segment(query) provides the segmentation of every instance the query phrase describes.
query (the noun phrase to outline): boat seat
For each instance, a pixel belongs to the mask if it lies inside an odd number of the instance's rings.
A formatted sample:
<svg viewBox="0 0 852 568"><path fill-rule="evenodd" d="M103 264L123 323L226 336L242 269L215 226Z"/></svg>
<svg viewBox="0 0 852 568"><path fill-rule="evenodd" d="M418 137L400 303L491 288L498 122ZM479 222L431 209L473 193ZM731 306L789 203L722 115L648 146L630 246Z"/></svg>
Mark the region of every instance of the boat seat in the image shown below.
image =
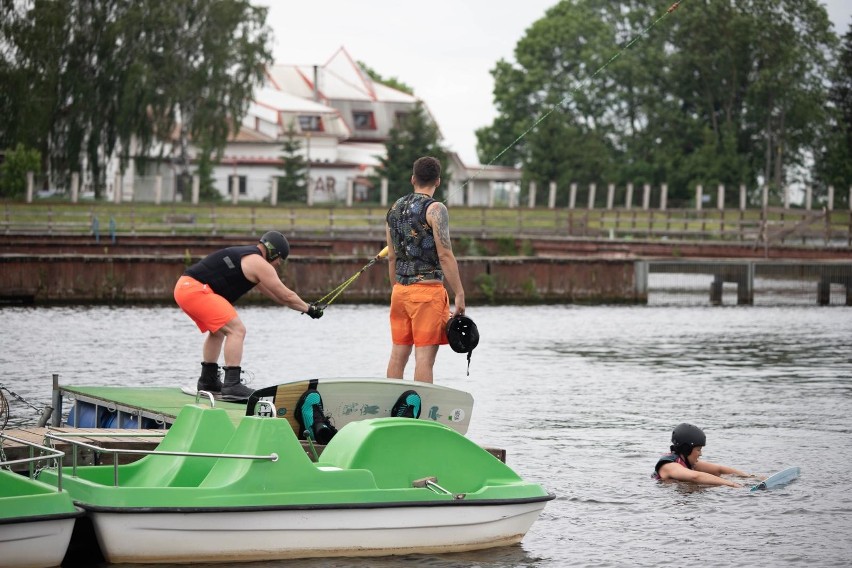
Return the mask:
<svg viewBox="0 0 852 568"><path fill-rule="evenodd" d="M221 453L235 431L235 427L225 410L191 404L183 407L156 450L161 451L211 453ZM188 487L197 486L212 468L217 458L204 457L148 455L132 463L119 466L118 483L119 487ZM113 465L78 467L78 477L83 480L110 486L115 482ZM65 473L70 477L70 470Z"/></svg>
<svg viewBox="0 0 852 568"><path fill-rule="evenodd" d="M467 438L448 427L433 421L404 418L378 418L351 422L339 431L325 448L321 457L324 466L334 466L349 470L363 469L372 472L377 486L382 489L409 488L414 480L425 478L437 478L437 483L458 493L473 493L490 484L513 483L520 481L516 473L488 452Z"/></svg>
<svg viewBox="0 0 852 568"><path fill-rule="evenodd" d="M156 449L162 451L210 453L222 453L236 429L225 410L194 405L187 405L181 410L166 436ZM218 458L205 457L148 455L127 467L128 475L122 477L124 471L120 472L119 485L126 486L165 487L185 487L196 486L203 480Z"/></svg>

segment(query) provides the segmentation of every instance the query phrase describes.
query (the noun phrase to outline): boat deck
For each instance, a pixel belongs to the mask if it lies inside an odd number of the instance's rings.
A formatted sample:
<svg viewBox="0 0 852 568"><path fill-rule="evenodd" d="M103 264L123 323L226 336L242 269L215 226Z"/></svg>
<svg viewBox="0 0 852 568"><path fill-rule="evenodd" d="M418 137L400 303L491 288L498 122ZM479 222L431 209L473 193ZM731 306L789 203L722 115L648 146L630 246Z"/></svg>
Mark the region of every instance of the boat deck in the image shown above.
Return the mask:
<svg viewBox="0 0 852 568"><path fill-rule="evenodd" d="M158 427L165 428L172 423L183 406L196 402L195 397L185 394L177 387L127 387L105 386L63 386L58 389L63 397L68 397L116 412L121 425L123 415L136 419L136 423L142 425L144 421L138 418L151 420ZM215 407L224 409L235 424L245 415L245 404L215 400ZM208 398L200 398L199 402L209 405ZM57 408L58 412L54 411L55 416L62 416L62 408Z"/></svg>

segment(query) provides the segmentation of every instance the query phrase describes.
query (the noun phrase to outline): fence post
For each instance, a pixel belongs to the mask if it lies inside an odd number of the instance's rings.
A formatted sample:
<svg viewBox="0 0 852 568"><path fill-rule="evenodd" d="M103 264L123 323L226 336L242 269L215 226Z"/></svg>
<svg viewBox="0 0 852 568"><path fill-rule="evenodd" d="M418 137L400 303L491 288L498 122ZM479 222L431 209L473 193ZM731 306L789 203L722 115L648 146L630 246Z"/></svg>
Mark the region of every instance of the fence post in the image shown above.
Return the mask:
<svg viewBox="0 0 852 568"><path fill-rule="evenodd" d="M269 201L271 206L275 207L277 204L278 193L277 188L277 176L271 176L269 180Z"/></svg>
<svg viewBox="0 0 852 568"><path fill-rule="evenodd" d="M828 186L828 191L827 208L829 211L833 211L834 205L834 188L833 184Z"/></svg>
<svg viewBox="0 0 852 568"><path fill-rule="evenodd" d="M79 172L72 172L71 176L70 189L71 196L70 194L71 203L77 203L79 195Z"/></svg>
<svg viewBox="0 0 852 568"><path fill-rule="evenodd" d="M740 184L739 189L739 205L740 211L745 211L747 202L747 197L746 188L745 184Z"/></svg>
<svg viewBox="0 0 852 568"><path fill-rule="evenodd" d="M643 210L647 211L650 206L650 201L651 185L647 183L643 185Z"/></svg>
<svg viewBox="0 0 852 568"><path fill-rule="evenodd" d="M239 176L233 175L231 178L231 199L232 205L237 205L239 201Z"/></svg>
<svg viewBox="0 0 852 568"><path fill-rule="evenodd" d="M122 179L120 174L116 173L114 177L113 193L114 203L120 204L122 200Z"/></svg>
<svg viewBox="0 0 852 568"><path fill-rule="evenodd" d="M614 200L615 184L609 182L607 189L607 210L612 210Z"/></svg>
<svg viewBox="0 0 852 568"><path fill-rule="evenodd" d="M695 198L696 202L695 209L698 211L702 210L703 192L703 187L700 183L696 187L696 196Z"/></svg>
<svg viewBox="0 0 852 568"><path fill-rule="evenodd" d="M200 197L200 175L196 174L192 176L192 180L191 201L193 205L198 205Z"/></svg>
<svg viewBox="0 0 852 568"><path fill-rule="evenodd" d="M350 177L351 178L347 178L346 195L346 203L347 207L352 207L354 200L354 179Z"/></svg>
<svg viewBox="0 0 852 568"><path fill-rule="evenodd" d="M625 208L628 210L632 208L633 194L633 182L627 184L626 189L625 204Z"/></svg>
<svg viewBox="0 0 852 568"><path fill-rule="evenodd" d="M529 184L528 207L533 208L535 207L536 199L536 182L532 180Z"/></svg>
<svg viewBox="0 0 852 568"><path fill-rule="evenodd" d="M595 201L596 187L596 183L589 183L589 191L587 207L588 210L594 209Z"/></svg>
<svg viewBox="0 0 852 568"><path fill-rule="evenodd" d="M556 191L557 187L555 181L551 181L549 184L548 207L550 209L554 209L556 200Z"/></svg>
<svg viewBox="0 0 852 568"><path fill-rule="evenodd" d="M577 183L570 183L569 202L569 209L574 209L576 205Z"/></svg>
<svg viewBox="0 0 852 568"><path fill-rule="evenodd" d="M725 208L725 188L724 184L719 184L717 188L717 209L722 212Z"/></svg>
<svg viewBox="0 0 852 568"><path fill-rule="evenodd" d="M162 175L156 175L155 180L154 201L156 205L160 205L162 201Z"/></svg>
<svg viewBox="0 0 852 568"><path fill-rule="evenodd" d="M34 172L30 171L27 171L26 176L26 203L32 203L33 199L34 189Z"/></svg>
<svg viewBox="0 0 852 568"><path fill-rule="evenodd" d="M661 191L660 210L664 212L667 208L667 198L668 188L667 183L661 183Z"/></svg>
<svg viewBox="0 0 852 568"><path fill-rule="evenodd" d="M812 188L810 185L806 186L806 197L805 202L806 200L805 207L808 212L812 209Z"/></svg>
<svg viewBox="0 0 852 568"><path fill-rule="evenodd" d="M380 189L380 202L382 207L386 207L388 203L388 179L383 177L381 180Z"/></svg>

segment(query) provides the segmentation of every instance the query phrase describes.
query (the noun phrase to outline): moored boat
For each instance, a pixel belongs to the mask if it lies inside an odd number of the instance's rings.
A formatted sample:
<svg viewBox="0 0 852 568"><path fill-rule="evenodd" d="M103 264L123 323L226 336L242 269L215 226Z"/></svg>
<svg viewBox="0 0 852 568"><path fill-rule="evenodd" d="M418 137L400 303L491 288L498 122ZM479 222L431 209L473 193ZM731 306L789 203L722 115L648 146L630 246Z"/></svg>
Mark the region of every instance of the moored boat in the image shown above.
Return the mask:
<svg viewBox="0 0 852 568"><path fill-rule="evenodd" d="M67 551L76 518L83 514L82 510L75 507L68 492L2 468L17 463L59 457L64 454L0 433L0 442L7 439L48 452L47 458L41 456L22 460L0 461L0 568L30 568L59 566Z"/></svg>
<svg viewBox="0 0 852 568"><path fill-rule="evenodd" d="M64 468L63 483L78 505L90 514L102 552L108 561L124 563L179 563L244 561L310 557L364 556L465 551L519 543L552 496L541 485L524 481L508 466L451 428L433 421L402 418L374 418L349 423L329 442L317 463L308 457L287 421L248 415L235 426L224 410L191 404L183 409L155 452L128 465ZM40 479L56 483L58 470L44 470Z"/></svg>

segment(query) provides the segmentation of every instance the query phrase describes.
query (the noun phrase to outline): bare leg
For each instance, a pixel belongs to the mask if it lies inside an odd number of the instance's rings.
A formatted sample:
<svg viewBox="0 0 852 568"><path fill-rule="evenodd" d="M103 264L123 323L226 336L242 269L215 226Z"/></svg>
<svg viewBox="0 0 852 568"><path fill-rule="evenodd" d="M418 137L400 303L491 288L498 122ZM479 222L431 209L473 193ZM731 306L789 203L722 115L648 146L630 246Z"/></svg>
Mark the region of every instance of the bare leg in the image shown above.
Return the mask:
<svg viewBox="0 0 852 568"><path fill-rule="evenodd" d="M414 380L429 383L433 383L433 368L436 358L438 350L438 345L423 346L415 347L415 367Z"/></svg>
<svg viewBox="0 0 852 568"><path fill-rule="evenodd" d="M204 360L208 362L217 362L224 343L224 366L241 366L241 361L246 333L246 328L238 316L231 320L224 326L214 333L209 333L205 341L203 352Z"/></svg>
<svg viewBox="0 0 852 568"><path fill-rule="evenodd" d="M204 342L203 351L203 361L211 363L218 363L218 361L222 346L225 339L225 335L221 330L217 332L209 332Z"/></svg>
<svg viewBox="0 0 852 568"><path fill-rule="evenodd" d="M387 378L403 379L404 370L412 350L412 345L400 345L394 344L392 350L387 369Z"/></svg>

